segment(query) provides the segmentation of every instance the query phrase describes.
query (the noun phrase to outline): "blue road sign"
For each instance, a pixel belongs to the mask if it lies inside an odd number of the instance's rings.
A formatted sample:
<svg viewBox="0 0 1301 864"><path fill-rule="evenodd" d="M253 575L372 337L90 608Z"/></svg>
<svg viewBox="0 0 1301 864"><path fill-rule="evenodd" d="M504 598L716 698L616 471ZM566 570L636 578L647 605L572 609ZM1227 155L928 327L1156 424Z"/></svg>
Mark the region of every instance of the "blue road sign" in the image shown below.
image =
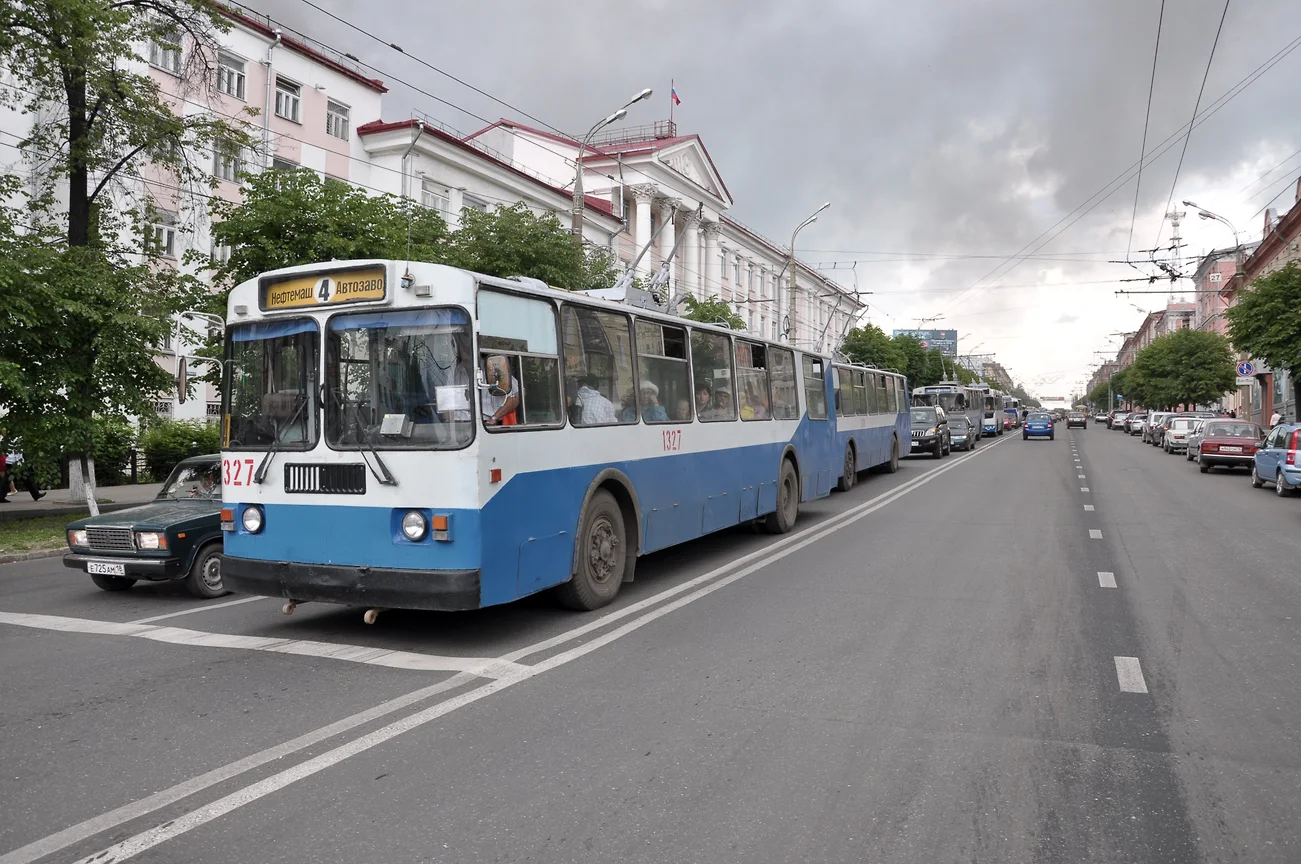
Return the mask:
<svg viewBox="0 0 1301 864"><path fill-rule="evenodd" d="M1242 377L1248 377L1254 375L1255 371L1254 364L1249 361L1242 361L1237 366L1237 374Z"/></svg>

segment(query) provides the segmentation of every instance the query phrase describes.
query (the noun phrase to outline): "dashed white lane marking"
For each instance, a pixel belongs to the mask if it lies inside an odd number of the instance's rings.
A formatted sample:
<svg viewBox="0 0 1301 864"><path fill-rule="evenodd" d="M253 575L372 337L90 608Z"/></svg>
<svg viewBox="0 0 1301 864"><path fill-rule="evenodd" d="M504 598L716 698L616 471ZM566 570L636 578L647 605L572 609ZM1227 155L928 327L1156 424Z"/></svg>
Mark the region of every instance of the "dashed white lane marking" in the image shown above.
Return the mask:
<svg viewBox="0 0 1301 864"><path fill-rule="evenodd" d="M1080 491L1083 493L1087 493L1091 491L1089 487L1080 487Z"/></svg>
<svg viewBox="0 0 1301 864"><path fill-rule="evenodd" d="M1099 529L1090 529L1089 532L1090 539L1102 539L1102 531Z"/></svg>
<svg viewBox="0 0 1301 864"><path fill-rule="evenodd" d="M1079 474L1078 477L1078 479L1086 479L1086 475L1084 474Z"/></svg>
<svg viewBox="0 0 1301 864"><path fill-rule="evenodd" d="M258 596L252 596L219 603L200 606L180 611L133 620L127 623L136 624L146 624L158 621L187 615L210 610L234 606L261 600L274 599Z"/></svg>
<svg viewBox="0 0 1301 864"><path fill-rule="evenodd" d="M1099 583L1101 588L1116 588L1117 586L1114 573L1107 571L1098 571L1098 577Z"/></svg>
<svg viewBox="0 0 1301 864"><path fill-rule="evenodd" d="M1086 504L1082 506L1085 511L1090 512L1095 511L1095 506L1090 504Z"/></svg>
<svg viewBox="0 0 1301 864"><path fill-rule="evenodd" d="M443 656L346 644L216 633L137 623L120 623L68 617L21 613L0 612L0 623L53 631L99 635L129 636L167 643L197 647L250 650L324 658L406 670L464 672L488 678L500 678L517 675L527 667L514 662L492 658Z"/></svg>
<svg viewBox="0 0 1301 864"><path fill-rule="evenodd" d="M1124 692L1139 693L1149 693L1138 658L1117 656L1114 658L1120 691Z"/></svg>
<svg viewBox="0 0 1301 864"><path fill-rule="evenodd" d="M594 651L681 607L722 588L869 515L966 461L1006 442L1000 440L864 502L825 523L792 534L694 578L543 641L503 655L502 660L517 660L566 643L628 616L638 616L622 626L532 666L522 666L524 673L501 679L432 706L229 795L207 806L125 840L83 861L121 861L370 748L500 690ZM28 864L115 827L157 811L208 788L438 694L453 690L473 680L468 674L457 674L442 682L403 695L175 785L69 827L0 856L0 864ZM639 615L667 598L688 592L686 596ZM719 580L719 575L744 567Z"/></svg>

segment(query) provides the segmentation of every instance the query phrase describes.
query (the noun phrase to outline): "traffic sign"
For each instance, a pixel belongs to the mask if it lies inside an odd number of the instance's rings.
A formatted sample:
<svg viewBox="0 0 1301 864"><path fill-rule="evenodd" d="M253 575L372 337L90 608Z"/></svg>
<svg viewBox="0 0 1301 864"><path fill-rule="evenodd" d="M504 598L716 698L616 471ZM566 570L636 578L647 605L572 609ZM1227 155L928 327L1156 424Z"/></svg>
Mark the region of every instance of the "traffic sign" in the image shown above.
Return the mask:
<svg viewBox="0 0 1301 864"><path fill-rule="evenodd" d="M1249 361L1243 361L1237 364L1237 374L1241 377L1249 377L1255 374L1255 367L1253 363Z"/></svg>

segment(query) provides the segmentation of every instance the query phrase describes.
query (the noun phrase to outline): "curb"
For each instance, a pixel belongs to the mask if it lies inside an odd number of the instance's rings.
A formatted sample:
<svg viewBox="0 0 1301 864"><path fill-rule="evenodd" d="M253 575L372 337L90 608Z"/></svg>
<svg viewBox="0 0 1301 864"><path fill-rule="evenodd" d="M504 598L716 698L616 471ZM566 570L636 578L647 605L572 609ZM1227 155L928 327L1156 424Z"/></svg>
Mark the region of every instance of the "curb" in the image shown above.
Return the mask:
<svg viewBox="0 0 1301 864"><path fill-rule="evenodd" d="M22 519L40 518L48 516L69 516L87 512L85 504L56 504L39 509L30 507L0 510L0 522ZM135 503L127 503L107 502L99 504L101 513L113 512L149 503L149 500Z"/></svg>
<svg viewBox="0 0 1301 864"><path fill-rule="evenodd" d="M0 555L0 565L15 563L26 561L58 557L63 555L65 550L61 548L52 549L36 550L30 552Z"/></svg>

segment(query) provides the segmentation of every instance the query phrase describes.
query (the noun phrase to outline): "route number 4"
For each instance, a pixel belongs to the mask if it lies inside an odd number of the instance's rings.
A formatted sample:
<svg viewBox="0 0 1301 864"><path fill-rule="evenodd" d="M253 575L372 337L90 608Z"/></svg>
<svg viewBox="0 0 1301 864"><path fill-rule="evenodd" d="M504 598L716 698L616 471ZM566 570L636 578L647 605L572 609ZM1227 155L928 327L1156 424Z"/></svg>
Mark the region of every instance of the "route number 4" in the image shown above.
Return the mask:
<svg viewBox="0 0 1301 864"><path fill-rule="evenodd" d="M678 429L673 430L662 430L663 444L663 449L665 452L674 451L680 451L682 431Z"/></svg>
<svg viewBox="0 0 1301 864"><path fill-rule="evenodd" d="M223 459L222 463L223 471L223 485L240 486L251 485L254 469L254 459Z"/></svg>

